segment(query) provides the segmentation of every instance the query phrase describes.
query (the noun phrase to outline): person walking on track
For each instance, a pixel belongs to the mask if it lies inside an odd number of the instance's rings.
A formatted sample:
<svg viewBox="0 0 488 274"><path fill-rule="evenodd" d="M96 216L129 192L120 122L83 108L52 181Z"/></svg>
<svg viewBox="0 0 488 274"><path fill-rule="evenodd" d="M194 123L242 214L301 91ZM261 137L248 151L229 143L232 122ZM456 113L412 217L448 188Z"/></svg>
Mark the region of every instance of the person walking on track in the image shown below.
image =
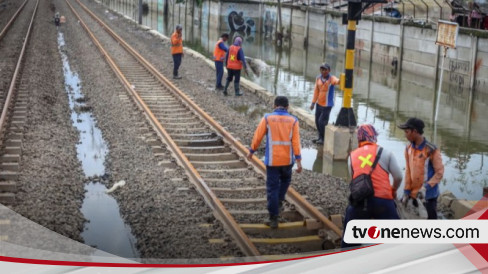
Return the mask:
<svg viewBox="0 0 488 274"><path fill-rule="evenodd" d="M270 220L265 223L274 229L278 228L278 220L281 207L292 178L292 168L296 160L297 163L297 173L302 172L299 126L298 119L287 112L289 104L286 96L276 96L274 103L274 111L264 115L255 132L249 152L247 156L248 160L252 159L254 153L258 148L264 136L266 137L265 161L267 177L266 181L267 205Z"/></svg>

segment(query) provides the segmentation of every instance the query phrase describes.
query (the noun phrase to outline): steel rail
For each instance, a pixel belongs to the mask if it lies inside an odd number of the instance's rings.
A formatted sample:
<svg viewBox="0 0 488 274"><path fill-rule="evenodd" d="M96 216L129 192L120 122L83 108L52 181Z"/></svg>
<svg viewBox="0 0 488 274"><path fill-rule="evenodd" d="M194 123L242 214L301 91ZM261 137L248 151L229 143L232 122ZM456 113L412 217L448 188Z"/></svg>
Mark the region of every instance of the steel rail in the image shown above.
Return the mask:
<svg viewBox="0 0 488 274"><path fill-rule="evenodd" d="M142 65L154 75L164 84L177 96L181 98L192 108L196 111L198 115L217 131L224 139L226 141L237 149L238 153L247 161L246 157L249 150L228 132L218 123L170 81L164 76L151 64L147 61L129 45L107 25L94 14L84 5L78 0L76 0L102 27L128 51L135 56ZM340 237L342 237L342 230L339 228L316 208L312 205L292 187L290 185L287 196L296 207L299 212L306 217L314 218L320 221L325 227L330 229ZM262 176L266 176L266 167L262 161L254 155L251 163Z"/></svg>
<svg viewBox="0 0 488 274"><path fill-rule="evenodd" d="M26 4L28 0L25 0L23 4L19 8L9 21L4 28L0 33L0 40L5 36L8 30L22 10Z"/></svg>
<svg viewBox="0 0 488 274"><path fill-rule="evenodd" d="M37 0L34 10L23 44L20 54L10 85L0 118L0 136L3 137L3 133L6 122L8 113L13 95L14 93L15 87L20 70L27 45L28 44L30 35L35 17L38 8L39 0ZM4 143L3 142L3 138L0 138L0 144Z"/></svg>
<svg viewBox="0 0 488 274"><path fill-rule="evenodd" d="M103 56L115 73L126 89L135 100L138 106L143 110L145 115L158 134L168 146L182 166L186 169L191 181L195 184L207 203L216 213L218 219L222 221L246 256L260 256L259 252L255 246L243 231L228 211L210 188L203 180L199 173L190 162L160 123L152 112L130 84L113 60L75 10L68 0L66 0L67 4L78 19L80 23L92 39L97 47L101 52ZM99 20L96 16L89 11L83 4L78 1L81 7L97 21ZM136 55L136 59L143 58L133 50L129 52ZM118 42L127 45L121 38Z"/></svg>

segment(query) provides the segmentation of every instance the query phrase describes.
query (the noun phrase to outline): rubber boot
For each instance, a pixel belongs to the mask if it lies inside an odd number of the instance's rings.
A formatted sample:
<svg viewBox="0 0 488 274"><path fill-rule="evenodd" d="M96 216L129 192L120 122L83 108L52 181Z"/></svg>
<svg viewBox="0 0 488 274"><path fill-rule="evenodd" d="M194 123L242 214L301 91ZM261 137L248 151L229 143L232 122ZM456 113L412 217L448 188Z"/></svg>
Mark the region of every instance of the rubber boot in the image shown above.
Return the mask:
<svg viewBox="0 0 488 274"><path fill-rule="evenodd" d="M223 91L223 93L226 97L228 95L227 90L230 84L230 81L227 80Z"/></svg>
<svg viewBox="0 0 488 274"><path fill-rule="evenodd" d="M239 84L234 83L235 95L236 96L242 96L243 94L244 93L240 93L240 91Z"/></svg>

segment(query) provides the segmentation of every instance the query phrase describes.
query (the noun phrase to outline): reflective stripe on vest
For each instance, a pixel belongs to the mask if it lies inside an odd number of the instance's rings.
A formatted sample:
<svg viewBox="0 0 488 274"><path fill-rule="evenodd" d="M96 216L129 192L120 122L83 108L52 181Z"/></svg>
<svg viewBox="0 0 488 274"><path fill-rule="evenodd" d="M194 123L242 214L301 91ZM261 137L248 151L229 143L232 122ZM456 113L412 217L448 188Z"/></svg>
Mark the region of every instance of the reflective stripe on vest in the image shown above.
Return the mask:
<svg viewBox="0 0 488 274"><path fill-rule="evenodd" d="M322 80L320 76L316 78L316 85L317 85L319 89L319 93L317 103L321 106L330 106L329 103L329 93L331 85L331 80L332 76L329 75L329 79L324 82L322 82Z"/></svg>
<svg viewBox="0 0 488 274"><path fill-rule="evenodd" d="M369 143L358 148L351 152L350 158L351 162L351 167L353 172L352 179L357 177L362 174L369 174L376 157L378 146L377 144ZM389 199L393 199L392 192L391 194L392 189L390 184L389 175L378 163L371 176L373 184L374 192L374 196L378 198Z"/></svg>
<svg viewBox="0 0 488 274"><path fill-rule="evenodd" d="M274 158L276 151L274 150L274 146L279 145L289 146L289 151L287 156L289 160L282 165L289 165L293 164L293 149L291 140L293 136L293 129L296 122L296 119L293 120L289 119L289 122L293 122L292 126L290 127L290 131L288 135L288 140L273 141L273 136L274 136L272 128L268 120L269 115L266 115L265 118L267 126L267 144L266 148L267 148L268 161L267 165L274 166ZM280 159L279 160L285 159L285 155L278 155ZM291 117L283 115L278 117Z"/></svg>
<svg viewBox="0 0 488 274"><path fill-rule="evenodd" d="M220 40L216 43L213 56L214 61L224 61L226 52L219 47L220 43L224 43L225 42L221 39L218 39Z"/></svg>
<svg viewBox="0 0 488 274"><path fill-rule="evenodd" d="M243 66L241 61L237 59L238 55L238 52L241 47L233 45L231 45L229 49L228 57L227 62L227 67L228 69L237 70L241 70Z"/></svg>

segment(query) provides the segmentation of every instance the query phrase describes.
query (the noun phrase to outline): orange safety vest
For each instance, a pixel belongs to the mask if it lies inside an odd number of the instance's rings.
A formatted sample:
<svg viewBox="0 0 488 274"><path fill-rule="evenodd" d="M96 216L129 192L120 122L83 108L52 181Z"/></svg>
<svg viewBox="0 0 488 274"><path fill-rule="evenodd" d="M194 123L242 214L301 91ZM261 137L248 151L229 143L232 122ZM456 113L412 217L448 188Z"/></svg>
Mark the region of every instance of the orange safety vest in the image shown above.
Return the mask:
<svg viewBox="0 0 488 274"><path fill-rule="evenodd" d="M376 158L376 154L378 149L378 145L373 143L367 143L351 152L350 158L351 162L351 168L353 173L352 180L362 174L369 174L371 170L372 165ZM383 169L378 163L371 175L371 179L373 183L374 193L374 197L386 199L393 199L392 192L392 188L390 184L389 176L388 172Z"/></svg>
<svg viewBox="0 0 488 274"><path fill-rule="evenodd" d="M231 45L229 49L228 57L227 62L227 67L228 69L237 70L241 70L243 66L242 61L238 60L237 58L238 52L241 47L239 46Z"/></svg>
<svg viewBox="0 0 488 274"><path fill-rule="evenodd" d="M332 75L329 76L329 79L324 82L323 83L320 75L316 78L316 82L312 102L324 107L330 107L334 105L334 88L333 86L337 84L340 80L338 78Z"/></svg>
<svg viewBox="0 0 488 274"><path fill-rule="evenodd" d="M262 138L266 135L266 145L265 160L264 162L266 166L286 166L294 163L294 158L301 158L300 136L299 131L299 124L297 118L291 115L285 110L276 110L272 113L266 114L257 128L252 141L251 148L253 151L257 150L261 142Z"/></svg>
<svg viewBox="0 0 488 274"><path fill-rule="evenodd" d="M182 37L178 37L178 33L176 31L172 34L171 39L171 54L176 54L183 53L183 47L182 43L183 41Z"/></svg>
<svg viewBox="0 0 488 274"><path fill-rule="evenodd" d="M224 61L226 52L224 50L220 49L219 44L225 42L221 39L218 39L220 40L216 43L213 56L214 61Z"/></svg>

